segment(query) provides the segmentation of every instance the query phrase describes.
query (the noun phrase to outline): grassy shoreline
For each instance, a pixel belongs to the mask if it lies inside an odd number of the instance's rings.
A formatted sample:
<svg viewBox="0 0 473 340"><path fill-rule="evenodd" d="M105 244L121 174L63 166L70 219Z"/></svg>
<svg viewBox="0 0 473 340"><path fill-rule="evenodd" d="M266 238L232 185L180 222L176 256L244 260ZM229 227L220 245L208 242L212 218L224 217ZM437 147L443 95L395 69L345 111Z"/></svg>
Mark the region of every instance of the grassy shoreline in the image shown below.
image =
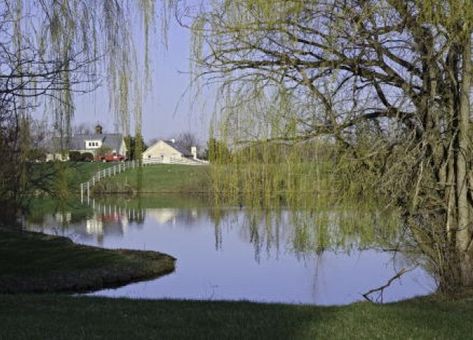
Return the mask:
<svg viewBox="0 0 473 340"><path fill-rule="evenodd" d="M43 234L16 230L0 229L0 293L51 292L79 292L119 286L133 282L159 277L173 271L175 259L171 256L157 252L119 249L113 250L74 244L70 239L63 237L50 236Z"/></svg>

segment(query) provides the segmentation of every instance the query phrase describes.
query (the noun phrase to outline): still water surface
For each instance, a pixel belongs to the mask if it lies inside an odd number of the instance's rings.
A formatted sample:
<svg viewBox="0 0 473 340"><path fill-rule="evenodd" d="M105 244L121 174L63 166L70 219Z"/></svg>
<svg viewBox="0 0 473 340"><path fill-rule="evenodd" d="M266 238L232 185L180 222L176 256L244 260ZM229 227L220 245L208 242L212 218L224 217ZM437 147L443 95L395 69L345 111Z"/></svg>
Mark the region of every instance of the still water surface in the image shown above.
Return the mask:
<svg viewBox="0 0 473 340"><path fill-rule="evenodd" d="M155 207L149 205L145 208L127 208L120 200L114 204L95 203L88 213L78 218L73 211L47 212L38 220L26 220L27 229L69 237L78 243L103 247L154 250L169 254L177 258L175 272L154 280L126 285L117 289L108 289L92 293L100 296L159 299L164 298L229 300L239 300L326 305L348 304L363 299L362 294L385 283L402 268L415 268L395 281L384 291L383 301L388 302L431 293L435 290L435 280L420 266L415 266L412 260L401 254L382 250L380 245L367 246L356 239L343 245L327 246L323 252L309 240L318 236L310 224L301 229L296 226L290 212L284 210L273 214L253 215L243 208L212 209L196 201L196 207L159 204Z"/></svg>

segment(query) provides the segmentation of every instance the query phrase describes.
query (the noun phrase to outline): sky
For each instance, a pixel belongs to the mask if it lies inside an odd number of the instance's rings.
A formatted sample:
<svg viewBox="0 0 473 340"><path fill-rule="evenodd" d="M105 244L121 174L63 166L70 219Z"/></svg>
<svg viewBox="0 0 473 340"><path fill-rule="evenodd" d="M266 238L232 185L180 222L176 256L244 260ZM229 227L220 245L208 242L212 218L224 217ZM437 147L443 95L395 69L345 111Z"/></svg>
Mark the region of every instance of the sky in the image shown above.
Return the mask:
<svg viewBox="0 0 473 340"><path fill-rule="evenodd" d="M153 41L152 46L153 61L152 68L152 88L145 101L143 109L142 130L145 141L157 138L164 138L168 139L175 138L179 133L190 132L199 138L203 145L208 137L210 114L213 102L210 98L193 98L193 91L188 90L189 79L190 33L187 29L181 27L176 23L171 23L169 29L167 50L159 38L153 38L160 41ZM99 122L104 128L104 132L113 132L117 129L114 113L109 110L108 92L105 85L101 88L89 94L78 96L75 101L76 109L74 115L74 126L84 123L94 126Z"/></svg>

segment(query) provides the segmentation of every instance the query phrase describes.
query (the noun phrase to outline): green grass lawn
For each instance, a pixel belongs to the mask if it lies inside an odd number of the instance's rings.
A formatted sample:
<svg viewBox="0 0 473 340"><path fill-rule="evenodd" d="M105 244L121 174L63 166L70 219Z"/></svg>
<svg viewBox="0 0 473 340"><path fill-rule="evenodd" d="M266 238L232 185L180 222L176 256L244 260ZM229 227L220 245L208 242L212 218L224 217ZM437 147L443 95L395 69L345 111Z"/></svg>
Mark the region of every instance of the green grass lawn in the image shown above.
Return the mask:
<svg viewBox="0 0 473 340"><path fill-rule="evenodd" d="M32 185L39 190L46 192L51 191L53 194L60 191L65 192L78 192L80 189L80 183L88 181L97 171L112 166L114 163L90 162L71 162L57 162L31 163L31 166L29 170L29 177Z"/></svg>
<svg viewBox="0 0 473 340"><path fill-rule="evenodd" d="M137 192L141 186L141 193L204 193L209 192L210 188L209 181L210 183L209 171L207 166L174 165L167 164L147 166L139 169L130 169L125 172L102 181L95 187L95 193L106 193Z"/></svg>
<svg viewBox="0 0 473 340"><path fill-rule="evenodd" d="M43 234L4 229L0 229L0 292L44 292L89 290L118 285L138 280L156 277L174 270L174 259L168 255L152 252L125 250L113 250L77 245L67 238L48 236Z"/></svg>
<svg viewBox="0 0 473 340"><path fill-rule="evenodd" d="M184 301L161 300L157 301L64 296L58 295L0 295L0 338L5 339L183 339L404 339L468 339L472 337L473 321L473 300L450 302L427 298L386 305L376 305L361 303L340 307L322 307L236 302Z"/></svg>

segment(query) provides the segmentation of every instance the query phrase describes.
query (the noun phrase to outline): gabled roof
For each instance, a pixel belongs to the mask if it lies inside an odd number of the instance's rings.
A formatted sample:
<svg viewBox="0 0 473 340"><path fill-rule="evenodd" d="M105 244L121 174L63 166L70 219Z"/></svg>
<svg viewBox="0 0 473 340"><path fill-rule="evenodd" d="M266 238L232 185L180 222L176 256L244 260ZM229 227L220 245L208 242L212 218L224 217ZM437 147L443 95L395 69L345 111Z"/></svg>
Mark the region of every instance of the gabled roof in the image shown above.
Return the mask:
<svg viewBox="0 0 473 340"><path fill-rule="evenodd" d="M118 133L111 134L83 134L66 137L65 136L63 144L65 149L70 150L86 150L85 141L101 141L103 146L105 146L117 151L120 149L123 139L123 135ZM47 147L48 151L54 151L60 149L61 142L59 137L53 137Z"/></svg>
<svg viewBox="0 0 473 340"><path fill-rule="evenodd" d="M192 156L191 150L188 150L177 142L162 140L164 143L173 148L179 152L184 156Z"/></svg>

